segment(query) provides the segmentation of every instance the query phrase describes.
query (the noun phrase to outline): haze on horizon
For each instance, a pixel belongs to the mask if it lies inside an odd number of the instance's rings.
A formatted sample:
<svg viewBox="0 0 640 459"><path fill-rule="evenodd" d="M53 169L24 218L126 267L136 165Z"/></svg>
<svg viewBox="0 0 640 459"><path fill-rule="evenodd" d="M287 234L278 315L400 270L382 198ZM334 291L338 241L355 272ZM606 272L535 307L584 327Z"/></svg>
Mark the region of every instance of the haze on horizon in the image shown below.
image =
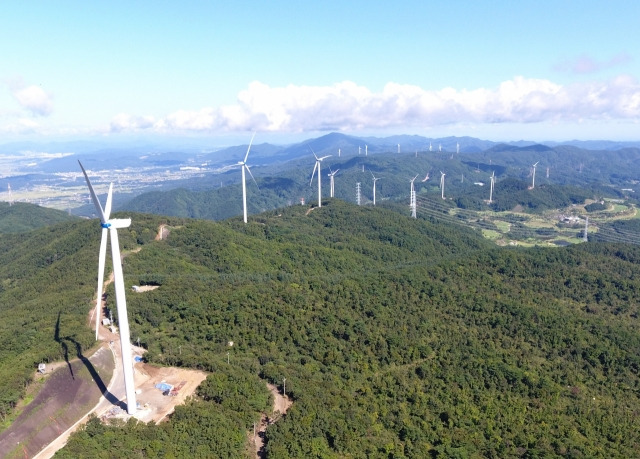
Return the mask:
<svg viewBox="0 0 640 459"><path fill-rule="evenodd" d="M357 135L419 134L427 137L470 136L492 140L638 140L640 123L640 58L636 43L640 3L618 0L605 4L592 0L577 3L548 1L494 2L491 6L452 2L432 5L417 1L378 5L358 0L353 2L292 3L281 1L257 3L200 2L187 4L150 2L90 4L40 1L6 4L0 43L4 66L0 70L0 136L5 141L75 139L110 139L209 137L246 142L249 131L260 131L261 141L284 143L334 131Z"/></svg>

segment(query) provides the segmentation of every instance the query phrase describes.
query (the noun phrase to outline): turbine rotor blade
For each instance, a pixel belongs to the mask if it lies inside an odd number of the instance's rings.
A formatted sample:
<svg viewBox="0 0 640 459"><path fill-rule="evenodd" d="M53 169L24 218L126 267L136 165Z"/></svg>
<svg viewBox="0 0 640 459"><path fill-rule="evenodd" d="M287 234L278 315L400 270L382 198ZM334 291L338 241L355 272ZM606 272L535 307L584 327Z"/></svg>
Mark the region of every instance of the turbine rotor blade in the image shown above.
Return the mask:
<svg viewBox="0 0 640 459"><path fill-rule="evenodd" d="M83 173L87 183L93 203L103 224L106 223L105 215L102 207L93 188L86 172L80 161L78 161Z"/></svg>
<svg viewBox="0 0 640 459"><path fill-rule="evenodd" d="M111 183L109 189L107 197L106 205L104 210L104 214L105 220L108 220L111 212L112 204L112 199L113 183Z"/></svg>
<svg viewBox="0 0 640 459"><path fill-rule="evenodd" d="M101 242L99 252L98 281L96 299L96 341L99 337L99 325L101 314L103 288L106 254L106 250L108 234L108 229L103 227L102 231Z"/></svg>
<svg viewBox="0 0 640 459"><path fill-rule="evenodd" d="M255 130L254 132L250 142L244 159L243 164L247 161L249 154L252 143L256 134Z"/></svg>
<svg viewBox="0 0 640 459"><path fill-rule="evenodd" d="M245 167L247 171L258 188L259 190L259 187L255 179L250 170L249 166L245 164L243 167Z"/></svg>
<svg viewBox="0 0 640 459"><path fill-rule="evenodd" d="M318 167L319 162L317 161L316 160L312 174L312 176L310 182L310 186L311 186L313 179L315 175L315 173Z"/></svg>

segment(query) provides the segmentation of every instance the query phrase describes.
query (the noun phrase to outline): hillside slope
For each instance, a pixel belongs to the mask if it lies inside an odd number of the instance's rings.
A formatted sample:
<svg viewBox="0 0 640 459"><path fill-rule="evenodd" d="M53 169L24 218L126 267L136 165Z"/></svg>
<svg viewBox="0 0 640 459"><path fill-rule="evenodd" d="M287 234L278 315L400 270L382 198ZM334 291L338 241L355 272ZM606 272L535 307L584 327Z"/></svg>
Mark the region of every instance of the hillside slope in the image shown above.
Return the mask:
<svg viewBox="0 0 640 459"><path fill-rule="evenodd" d="M0 233L18 233L28 231L45 226L53 225L57 223L74 220L78 218L61 211L27 203L17 202L11 205L6 202L0 202Z"/></svg>
<svg viewBox="0 0 640 459"><path fill-rule="evenodd" d="M588 244L570 248L523 250L489 249L475 234L402 217L384 209L362 208L332 200L327 206L307 212L301 205L262 215L247 226L235 221L219 223L194 221L172 230L167 240L152 243L126 263L128 281L160 285L148 294L131 296L132 332L149 349L148 360L166 364L199 367L222 375L229 371L258 375L282 388L283 378L294 404L286 415L266 431L267 457L423 457L427 452L438 457L494 456L501 457L556 455L579 456L632 456L640 445L637 429L640 336L637 330L640 251L635 247ZM121 451L152 450L147 438L174 438L172 429L128 428L119 432ZM99 435L84 431L70 442L65 456L114 446ZM202 413L185 418L193 405L180 414L181 429L191 424L190 442L203 437ZM164 444L162 454L175 454L184 443ZM224 440L208 437L212 445ZM221 410L227 398L218 397Z"/></svg>
<svg viewBox="0 0 640 459"><path fill-rule="evenodd" d="M160 287L144 294L128 294L131 332L148 350L147 359L161 364L194 367L212 372L195 399L161 426L103 426L93 420L58 454L62 457L108 457L115 447L121 456L245 457L247 435L265 403L262 379L285 389L294 402L289 411L266 431L266 457L442 457L633 456L640 446L637 424L640 411L640 334L637 327L640 299L640 249L628 245L587 244L566 248L520 250L492 248L474 232L401 216L390 210L354 206L333 199L321 208L295 206L259 215L246 226L236 219L219 223L134 214L132 228L121 231L121 242L128 255L123 262L126 286L152 284ZM84 322L93 292L98 236L96 221L83 221L16 236L0 251L2 315L10 319L0 323L2 406L16 383L18 394L30 368L18 362L63 357L65 349L91 345L91 334ZM159 224L168 224L168 238L154 241ZM113 291L107 290L108 304L112 308Z"/></svg>

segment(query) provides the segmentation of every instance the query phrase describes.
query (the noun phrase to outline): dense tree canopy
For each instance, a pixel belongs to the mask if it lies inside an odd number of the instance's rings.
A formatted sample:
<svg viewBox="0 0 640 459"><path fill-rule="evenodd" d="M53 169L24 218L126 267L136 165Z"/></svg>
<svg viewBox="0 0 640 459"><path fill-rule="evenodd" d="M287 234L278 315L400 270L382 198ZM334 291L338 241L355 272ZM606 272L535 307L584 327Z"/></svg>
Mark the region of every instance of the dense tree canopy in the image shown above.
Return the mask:
<svg viewBox="0 0 640 459"><path fill-rule="evenodd" d="M556 455L574 457L633 457L640 446L637 427L640 410L640 334L637 326L640 289L640 247L591 243L566 248L504 249L493 247L472 231L403 216L388 209L356 207L330 199L321 209L296 206L256 216L246 226L236 219L218 223L199 221L170 221L147 215L133 215L134 226L120 235L125 251L143 245L143 249L124 258L125 283L159 285L157 290L128 296L132 336L140 336L150 362L204 369L211 373L195 398L159 427L134 424L104 426L94 419L59 454L63 457L100 457L115 449L128 457L246 457L249 426L272 405L264 381L281 386L284 377L294 406L265 432L267 457L539 457ZM97 235L92 221L68 226L14 237L0 257L11 270L3 272L4 295L12 295L14 307L30 317L49 316L52 328L58 309L30 302L41 279L45 294L61 294L60 304L71 304L86 312L92 292ZM170 224L167 240L152 240L159 223ZM50 327L48 345L61 355ZM85 279L74 301L72 286ZM89 339L88 333L77 331L76 340ZM28 258L21 258L21 249L33 249ZM23 324L12 323L23 337Z"/></svg>

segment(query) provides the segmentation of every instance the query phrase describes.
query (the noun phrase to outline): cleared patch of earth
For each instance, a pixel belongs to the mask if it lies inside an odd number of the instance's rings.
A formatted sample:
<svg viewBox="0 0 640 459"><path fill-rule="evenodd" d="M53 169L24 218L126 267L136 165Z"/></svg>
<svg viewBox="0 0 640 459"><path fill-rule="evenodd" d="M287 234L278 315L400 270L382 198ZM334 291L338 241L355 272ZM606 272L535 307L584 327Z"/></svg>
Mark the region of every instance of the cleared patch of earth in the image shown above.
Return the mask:
<svg viewBox="0 0 640 459"><path fill-rule="evenodd" d="M168 415L172 413L177 405L183 404L187 397L191 396L208 374L202 371L170 367L158 367L143 363L135 363L135 382L138 402L141 406L135 417L144 422L153 422L157 424L165 420ZM163 392L154 386L162 382L181 388L173 395L163 395ZM120 417L128 418L131 416L125 415Z"/></svg>
<svg viewBox="0 0 640 459"><path fill-rule="evenodd" d="M77 359L61 365L57 369L46 375L40 391L8 429L0 433L0 458L14 458L33 457L46 445L66 430L95 406L102 394L102 388L106 389L105 382L110 381L113 365L113 357L108 348L102 347L88 359Z"/></svg>

